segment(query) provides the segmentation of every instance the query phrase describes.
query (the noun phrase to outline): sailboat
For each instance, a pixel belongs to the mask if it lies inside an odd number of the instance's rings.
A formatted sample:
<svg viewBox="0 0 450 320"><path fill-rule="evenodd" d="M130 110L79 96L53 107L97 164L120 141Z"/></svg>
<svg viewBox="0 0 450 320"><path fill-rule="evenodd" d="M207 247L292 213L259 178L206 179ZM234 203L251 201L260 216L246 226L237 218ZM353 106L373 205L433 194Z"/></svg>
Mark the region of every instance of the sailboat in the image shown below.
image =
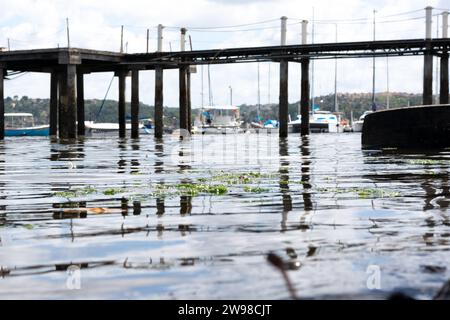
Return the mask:
<svg viewBox="0 0 450 320"><path fill-rule="evenodd" d="M202 106L200 115L194 122L193 133L210 134L220 134L235 133L243 131L240 127L242 123L240 119L240 114L239 107L232 105L230 100L230 105L214 105L211 88L210 66L208 64L208 77L209 99L209 106Z"/></svg>

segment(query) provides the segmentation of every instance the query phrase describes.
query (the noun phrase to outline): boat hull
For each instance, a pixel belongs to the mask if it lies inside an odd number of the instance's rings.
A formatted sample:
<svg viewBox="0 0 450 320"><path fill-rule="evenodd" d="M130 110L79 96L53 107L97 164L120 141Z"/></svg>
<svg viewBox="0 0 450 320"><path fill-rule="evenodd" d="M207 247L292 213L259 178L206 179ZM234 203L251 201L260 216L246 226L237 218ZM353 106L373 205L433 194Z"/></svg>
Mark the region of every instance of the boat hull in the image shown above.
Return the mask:
<svg viewBox="0 0 450 320"><path fill-rule="evenodd" d="M362 145L363 149L382 149L386 148L409 149L441 149L450 147L450 105L436 105L428 106L412 107L379 111L368 115L365 117L362 135Z"/></svg>
<svg viewBox="0 0 450 320"><path fill-rule="evenodd" d="M38 126L40 127L21 128L9 129L5 129L5 136L15 137L28 136L49 136L49 126Z"/></svg>

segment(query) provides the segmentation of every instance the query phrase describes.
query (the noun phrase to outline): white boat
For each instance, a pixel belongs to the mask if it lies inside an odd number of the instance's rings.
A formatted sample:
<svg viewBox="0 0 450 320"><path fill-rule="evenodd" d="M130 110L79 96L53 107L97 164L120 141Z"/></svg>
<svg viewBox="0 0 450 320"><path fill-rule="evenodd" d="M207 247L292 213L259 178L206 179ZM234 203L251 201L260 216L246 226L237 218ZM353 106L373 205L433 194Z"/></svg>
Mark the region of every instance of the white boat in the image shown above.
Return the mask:
<svg viewBox="0 0 450 320"><path fill-rule="evenodd" d="M37 126L35 124L33 115L30 113L4 113L5 121L5 136L49 136L49 125L45 125Z"/></svg>
<svg viewBox="0 0 450 320"><path fill-rule="evenodd" d="M335 114L328 111L316 111L310 114L310 133L319 133L332 132L334 133L341 132L339 117ZM297 115L297 120L291 121L288 124L288 133L299 133L301 126L301 115Z"/></svg>
<svg viewBox="0 0 450 320"><path fill-rule="evenodd" d="M358 121L353 122L353 132L362 132L364 122L364 118L369 114L373 113L373 111L367 111L362 114L364 115L361 115Z"/></svg>
<svg viewBox="0 0 450 320"><path fill-rule="evenodd" d="M119 131L119 124L117 123L98 123L91 121L85 121L85 127L87 132L90 133L103 133ZM142 132L149 133L150 128L142 123L140 121L139 126L139 128ZM126 123L126 130L128 131L132 129L132 127L131 123Z"/></svg>
<svg viewBox="0 0 450 320"><path fill-rule="evenodd" d="M216 134L237 133L243 131L241 128L242 121L240 119L240 115L238 106L226 105L222 106L209 106L203 107L200 115L194 122L195 132L205 134Z"/></svg>

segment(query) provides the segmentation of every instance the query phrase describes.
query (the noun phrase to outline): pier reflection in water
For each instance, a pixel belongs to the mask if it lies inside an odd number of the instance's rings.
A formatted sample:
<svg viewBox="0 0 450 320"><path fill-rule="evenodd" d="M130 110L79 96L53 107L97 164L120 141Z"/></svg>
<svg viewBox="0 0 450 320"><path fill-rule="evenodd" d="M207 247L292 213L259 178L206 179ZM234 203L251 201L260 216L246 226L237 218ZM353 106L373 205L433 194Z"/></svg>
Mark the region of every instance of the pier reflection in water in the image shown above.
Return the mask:
<svg viewBox="0 0 450 320"><path fill-rule="evenodd" d="M0 144L0 298L289 298L282 279L265 260L266 253L275 252L296 266L289 273L302 298L343 297L381 297L397 288L423 298L430 298L450 274L446 267L449 262L450 151L408 153L360 151L360 134L321 134L303 138L294 135L282 141L275 135L240 134L236 135L200 135L181 141L175 136L167 136L161 141L148 136L135 140L93 136L68 145L41 138L8 139ZM367 290L367 272L368 265L381 266L382 291ZM78 267L81 277L81 290L67 290L66 283L70 266Z"/></svg>

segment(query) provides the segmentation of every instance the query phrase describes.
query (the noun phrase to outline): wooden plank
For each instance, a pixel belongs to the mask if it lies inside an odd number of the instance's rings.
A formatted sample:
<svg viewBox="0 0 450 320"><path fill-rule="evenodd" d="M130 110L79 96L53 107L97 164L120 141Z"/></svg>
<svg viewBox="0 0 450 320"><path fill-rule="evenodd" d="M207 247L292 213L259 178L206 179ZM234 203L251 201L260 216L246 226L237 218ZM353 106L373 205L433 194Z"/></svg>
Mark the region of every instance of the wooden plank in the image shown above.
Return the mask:
<svg viewBox="0 0 450 320"><path fill-rule="evenodd" d="M119 132L119 137L121 138L125 138L126 136L126 103L125 99L126 89L126 73L122 71L118 72L119 92L118 112Z"/></svg>
<svg viewBox="0 0 450 320"><path fill-rule="evenodd" d="M163 138L163 69L158 67L155 71L155 100L154 123L154 132L155 138Z"/></svg>
<svg viewBox="0 0 450 320"><path fill-rule="evenodd" d="M78 135L80 136L84 136L85 134L85 111L84 90L84 75L82 72L78 72L77 75L77 127Z"/></svg>
<svg viewBox="0 0 450 320"><path fill-rule="evenodd" d="M279 137L284 138L288 136L288 60L280 60L280 83L279 87L280 91L279 98Z"/></svg>
<svg viewBox="0 0 450 320"><path fill-rule="evenodd" d="M301 135L304 136L309 134L310 129L309 122L310 100L310 94L309 73L310 59L303 59L301 65Z"/></svg>
<svg viewBox="0 0 450 320"><path fill-rule="evenodd" d="M449 104L449 56L447 51L444 51L444 52L441 57L440 89L440 104Z"/></svg>
<svg viewBox="0 0 450 320"><path fill-rule="evenodd" d="M131 97L131 124L132 122L131 138L135 139L140 137L139 136L139 70L132 70L131 83L132 96Z"/></svg>
<svg viewBox="0 0 450 320"><path fill-rule="evenodd" d="M51 74L50 85L50 113L49 111L50 117L49 121L50 123L50 136L55 136L57 135L58 123L58 86L59 78L58 71L54 70Z"/></svg>

